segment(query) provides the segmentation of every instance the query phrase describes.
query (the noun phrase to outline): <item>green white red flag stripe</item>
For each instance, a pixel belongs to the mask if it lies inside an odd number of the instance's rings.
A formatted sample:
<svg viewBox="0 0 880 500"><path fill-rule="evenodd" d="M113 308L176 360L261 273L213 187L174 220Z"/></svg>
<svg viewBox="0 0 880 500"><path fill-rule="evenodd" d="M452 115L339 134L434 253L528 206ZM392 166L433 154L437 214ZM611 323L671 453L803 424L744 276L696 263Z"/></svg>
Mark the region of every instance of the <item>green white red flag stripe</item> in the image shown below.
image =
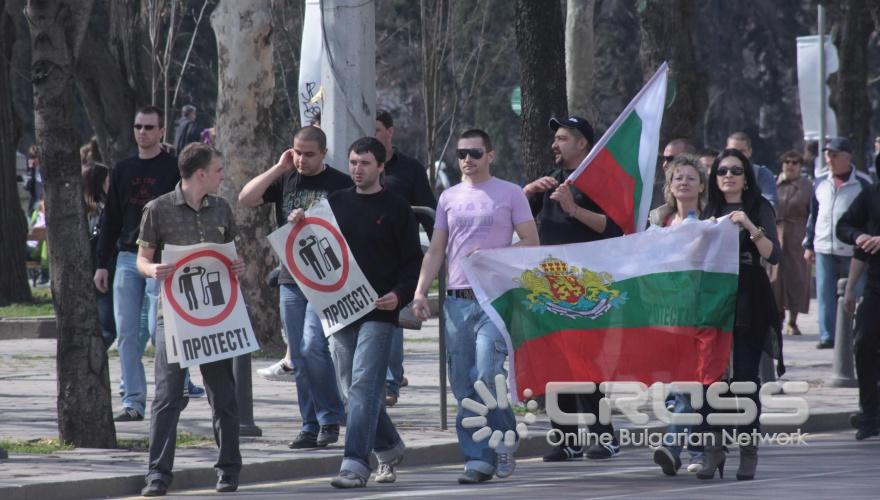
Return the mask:
<svg viewBox="0 0 880 500"><path fill-rule="evenodd" d="M606 214L627 234L645 229L651 202L663 112L666 100L668 67L664 62L657 71L602 136L578 168L573 171L568 180L600 206Z"/></svg>
<svg viewBox="0 0 880 500"><path fill-rule="evenodd" d="M639 381L649 385L655 382L698 381L707 384L720 379L728 365L734 319L739 266L738 228L727 219L697 222L589 243L522 248L514 247L475 252L464 262L465 270L478 301L504 336L510 355L511 393L522 398L522 390L529 387L535 395L543 394L546 382L570 382Z"/></svg>

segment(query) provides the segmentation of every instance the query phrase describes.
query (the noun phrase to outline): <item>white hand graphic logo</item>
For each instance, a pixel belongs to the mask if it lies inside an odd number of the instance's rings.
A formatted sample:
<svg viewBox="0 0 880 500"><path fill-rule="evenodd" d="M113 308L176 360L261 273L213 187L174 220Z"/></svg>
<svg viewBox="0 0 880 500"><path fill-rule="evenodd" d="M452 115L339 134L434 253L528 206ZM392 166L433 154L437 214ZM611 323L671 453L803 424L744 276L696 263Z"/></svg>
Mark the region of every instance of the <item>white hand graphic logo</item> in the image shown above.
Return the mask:
<svg viewBox="0 0 880 500"><path fill-rule="evenodd" d="M508 449L515 447L517 438L522 439L528 435L528 425L533 424L537 418L533 412L539 407L535 400L529 399L525 405L528 412L524 415L523 420L517 424L515 431L511 430L504 432L500 430L494 430L488 426L487 415L490 410L508 408L510 404L508 397L507 382L504 375L499 374L495 376L495 392L494 396L482 380L477 380L474 384L474 388L484 403L480 403L470 398L463 399L461 403L462 407L478 415L477 416L462 418L462 426L467 429L478 429L472 434L472 438L476 443L489 439L488 445L494 450L503 442ZM533 394L532 390L527 388L522 392L526 398L530 398Z"/></svg>

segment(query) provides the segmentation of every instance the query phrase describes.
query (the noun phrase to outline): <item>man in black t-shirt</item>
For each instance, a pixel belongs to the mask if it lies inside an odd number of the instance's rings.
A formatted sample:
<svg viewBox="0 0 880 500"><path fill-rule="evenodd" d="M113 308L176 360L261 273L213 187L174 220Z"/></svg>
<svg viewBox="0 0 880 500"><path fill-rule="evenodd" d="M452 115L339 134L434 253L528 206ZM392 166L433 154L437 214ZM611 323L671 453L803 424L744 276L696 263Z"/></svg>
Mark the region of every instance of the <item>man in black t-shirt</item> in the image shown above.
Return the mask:
<svg viewBox="0 0 880 500"><path fill-rule="evenodd" d="M376 115L375 136L384 147L387 157L384 167L383 184L384 188L406 200L412 207L420 206L436 209L437 202L431 187L424 167L415 159L404 154L392 145L394 130L393 118L387 110L378 110ZM404 352L402 328L396 327L393 334L392 354L386 379L386 406L396 405L400 395L400 387L405 384L403 361ZM429 216L417 214L416 218L430 239L433 228L433 220Z"/></svg>
<svg viewBox="0 0 880 500"><path fill-rule="evenodd" d="M133 127L139 154L118 162L111 171L109 189L102 219L97 251L97 267L94 277L95 287L104 294L112 287L118 338L118 348L124 389L122 411L114 417L117 422L142 421L145 410L147 387L142 358L147 339L141 336L141 313L145 298L148 304L148 328L150 336L155 335L159 286L155 279L141 277L136 268L137 242L143 208L148 202L173 190L180 179L176 157L163 151L160 142L164 133L161 110L152 106L141 108L136 114ZM110 284L109 266L118 250L114 278Z"/></svg>
<svg viewBox="0 0 880 500"><path fill-rule="evenodd" d="M321 331L320 320L286 268L282 267L279 274L281 318L288 347L288 356L291 366L284 359L269 368L278 375L293 374L297 388L297 398L303 423L302 430L289 446L294 449L323 447L336 442L339 436L339 425L344 413L328 342ZM284 152L277 163L265 172L248 182L239 195L239 202L248 207L256 207L264 203L275 203L276 215L285 218L278 221L282 225L294 209L308 209L312 203L326 197L331 193L352 186L350 177L324 164L327 149L325 133L316 127L309 126L301 129L294 135L293 147Z"/></svg>
<svg viewBox="0 0 880 500"><path fill-rule="evenodd" d="M566 182L567 177L577 168L586 157L593 144L594 138L592 126L583 118L572 116L564 119L551 118L549 125L555 134L552 148L557 166L542 177L523 187L537 221L541 245L554 245L594 241L622 235L621 229L586 195ZM578 413L585 412L598 415L599 402L603 396L599 391L590 395L560 395L558 403L561 410L567 413ZM583 446L569 446L564 444L555 448L544 457L544 461L561 461L581 458L584 453ZM587 457L593 459L611 458L620 451L616 441L607 445L597 444L604 441L596 439L595 444L586 451ZM571 443L569 436L581 436L576 425L563 425L551 422L553 428L562 431L566 437L565 443ZM604 425L597 422L590 430L594 435L613 434L613 428L610 424Z"/></svg>
<svg viewBox="0 0 880 500"><path fill-rule="evenodd" d="M356 187L332 193L328 198L334 216L355 260L377 295L374 301L376 308L360 319L333 333L333 348L337 357L336 372L348 392L348 413L344 455L339 474L330 484L338 488L364 487L371 473L370 455L374 453L379 461L376 482L387 483L396 481L396 465L402 461L405 447L382 403L384 380L391 351L391 332L397 325L399 312L413 297L422 260L416 221L411 209L405 200L383 188L379 180L385 158L385 150L380 142L372 137L364 137L354 142L349 149L349 170ZM303 210L296 210L288 219L295 224L304 217Z"/></svg>

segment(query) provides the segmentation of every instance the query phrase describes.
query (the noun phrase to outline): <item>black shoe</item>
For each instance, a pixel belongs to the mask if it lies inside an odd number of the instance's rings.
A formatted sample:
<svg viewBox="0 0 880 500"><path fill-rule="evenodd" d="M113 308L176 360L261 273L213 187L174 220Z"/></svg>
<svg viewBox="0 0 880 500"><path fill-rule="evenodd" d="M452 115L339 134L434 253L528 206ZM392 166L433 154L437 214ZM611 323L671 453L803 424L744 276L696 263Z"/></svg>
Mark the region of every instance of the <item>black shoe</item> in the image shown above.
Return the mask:
<svg viewBox="0 0 880 500"><path fill-rule="evenodd" d="M167 486L160 480L157 479L152 481L143 488L141 492L141 496L147 497L162 496L166 495L167 491Z"/></svg>
<svg viewBox="0 0 880 500"><path fill-rule="evenodd" d="M589 447L586 452L587 458L593 460L599 460L611 458L619 454L620 450L618 441L615 438L612 443L606 445L604 444L596 444Z"/></svg>
<svg viewBox="0 0 880 500"><path fill-rule="evenodd" d="M232 475L222 474L218 479L216 486L216 492L233 492L237 491L239 485L239 481L238 476Z"/></svg>
<svg viewBox="0 0 880 500"><path fill-rule="evenodd" d="M543 462L557 462L578 459L580 459L584 456L583 447L556 446L547 454L543 456Z"/></svg>
<svg viewBox="0 0 880 500"><path fill-rule="evenodd" d="M290 449L300 449L317 448L322 446L318 444L317 440L317 436L315 434L309 433L303 431L299 433L295 439L291 442L287 444Z"/></svg>
<svg viewBox="0 0 880 500"><path fill-rule="evenodd" d="M828 341L824 342L819 342L816 346L817 349L830 349L834 348L834 344L833 341Z"/></svg>
<svg viewBox="0 0 880 500"><path fill-rule="evenodd" d="M861 426L858 430L855 436L856 440L863 440L875 436L880 435L880 428L873 426Z"/></svg>
<svg viewBox="0 0 880 500"><path fill-rule="evenodd" d="M655 464L659 465L664 474L668 476L675 476L682 464L679 456L674 456L668 448L660 447L655 450L653 456L653 460Z"/></svg>
<svg viewBox="0 0 880 500"><path fill-rule="evenodd" d="M473 470L466 470L458 477L458 484L475 484L483 482L490 480L494 476Z"/></svg>
<svg viewBox="0 0 880 500"><path fill-rule="evenodd" d="M850 426L855 429L859 429L862 416L861 412L857 413L854 413L850 415L849 420Z"/></svg>
<svg viewBox="0 0 880 500"><path fill-rule="evenodd" d="M335 443L339 440L340 430L340 426L337 424L332 424L328 425L322 425L316 439L317 446L323 447Z"/></svg>
<svg viewBox="0 0 880 500"><path fill-rule="evenodd" d="M114 417L114 421L119 422L141 421L144 419L143 415L136 410L132 408L124 407L122 411Z"/></svg>

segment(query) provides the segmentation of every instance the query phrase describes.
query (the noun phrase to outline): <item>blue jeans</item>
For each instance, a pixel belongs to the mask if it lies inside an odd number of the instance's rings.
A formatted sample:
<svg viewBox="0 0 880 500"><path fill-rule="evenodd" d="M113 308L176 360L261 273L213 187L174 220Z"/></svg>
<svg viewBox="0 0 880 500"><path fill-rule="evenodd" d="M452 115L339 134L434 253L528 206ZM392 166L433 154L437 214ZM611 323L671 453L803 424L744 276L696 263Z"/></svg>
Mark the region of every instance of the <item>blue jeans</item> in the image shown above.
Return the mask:
<svg viewBox="0 0 880 500"><path fill-rule="evenodd" d="M675 457L679 457L682 451L681 440L685 434L692 432L699 432L698 428L691 428L686 425L678 424L670 424L667 428L664 438L664 447L670 450ZM695 413L691 405L690 394L676 392L669 395L674 398L674 408L672 413L676 414L687 413ZM704 452L703 446L699 445L688 445L688 450L692 459L702 456Z"/></svg>
<svg viewBox="0 0 880 500"><path fill-rule="evenodd" d="M815 255L816 259L816 279L818 314L818 318L820 333L820 343L833 343L835 336L837 304L837 281L847 276L850 263L850 257L827 254L817 252ZM854 289L856 297L861 296L865 281L864 273Z"/></svg>
<svg viewBox="0 0 880 500"><path fill-rule="evenodd" d="M483 402L473 387L476 381L481 380L494 392L496 374L508 375L503 365L507 356L507 347L502 335L475 300L447 296L444 304L448 369L451 388L458 403L456 426L460 450L466 462L465 469L491 475L495 472L496 452L488 444L488 439L478 442L473 441L472 434L478 429L467 429L462 426L462 418L478 415L461 407L461 401L465 398ZM509 405L507 409L490 410L486 416L490 429L504 432L515 429L515 417Z"/></svg>
<svg viewBox="0 0 880 500"><path fill-rule="evenodd" d="M404 348L403 329L399 327L394 327L392 333L391 353L386 378L386 385L388 393L398 397L400 393L400 384L403 378L404 370L403 366Z"/></svg>
<svg viewBox="0 0 880 500"><path fill-rule="evenodd" d="M365 321L358 324L348 326L333 334L333 349L336 355L338 376L348 393L348 413L345 437L345 449L341 470L352 472L364 479L369 478L371 471L369 460L371 452L375 452L379 462L389 462L403 455L405 447L385 409L384 402L385 376L390 356L394 325L390 323L374 321Z"/></svg>
<svg viewBox="0 0 880 500"><path fill-rule="evenodd" d="M329 344L323 333L319 319L298 287L294 285L285 284L280 286L280 304L281 318L288 346L289 357L294 367L298 404L303 423L302 431L317 436L321 425L339 424L344 413L344 409L336 381L333 362L330 356Z"/></svg>
<svg viewBox="0 0 880 500"><path fill-rule="evenodd" d="M116 339L117 334L113 308L113 292L109 289L106 294L96 290L96 300L98 321L104 343L105 349L109 349Z"/></svg>
<svg viewBox="0 0 880 500"><path fill-rule="evenodd" d="M119 251L113 285L113 304L118 336L118 348L124 389L123 404L124 408L131 408L144 415L147 389L142 357L146 343L141 330L141 312L146 295L148 301L147 310L148 336L155 336L156 318L159 284L155 279L143 277L136 269L136 253Z"/></svg>

